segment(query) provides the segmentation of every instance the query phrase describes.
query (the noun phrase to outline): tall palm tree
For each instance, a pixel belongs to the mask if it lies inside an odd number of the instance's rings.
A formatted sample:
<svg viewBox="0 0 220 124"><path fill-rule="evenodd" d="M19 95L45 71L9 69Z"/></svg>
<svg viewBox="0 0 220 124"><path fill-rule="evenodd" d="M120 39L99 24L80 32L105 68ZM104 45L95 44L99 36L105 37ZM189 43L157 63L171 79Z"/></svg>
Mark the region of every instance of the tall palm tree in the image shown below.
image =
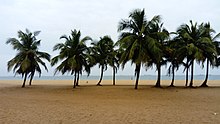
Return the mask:
<svg viewBox="0 0 220 124"><path fill-rule="evenodd" d="M158 72L158 76L157 81L155 87L161 87L161 66L165 64L166 64L165 57L166 47L167 49L166 45L169 39L169 32L164 28L163 27L163 23L160 23L160 20L159 20L155 22L150 24L149 26L148 33L147 31L148 35L154 40L149 40L148 45L149 43L150 48L149 51L151 55L150 55L152 59L152 62L155 63Z"/></svg>
<svg viewBox="0 0 220 124"><path fill-rule="evenodd" d="M8 62L8 71L10 71L13 67L13 71L18 74L21 74L24 79L22 86L23 87L25 87L25 83L28 75L30 76L30 80L29 84L30 86L36 70L39 74L40 77L41 73L41 69L39 64L43 65L46 71L47 69L46 64L41 60L43 59L47 59L45 60L50 61L50 56L48 53L39 51L38 48L40 45L41 40L37 40L36 36L41 32L39 31L37 31L32 33L27 29L26 28L26 32L18 31L18 39L14 38L9 38L6 43L7 44L11 44L16 51L18 52L16 56Z"/></svg>
<svg viewBox="0 0 220 124"><path fill-rule="evenodd" d="M166 48L165 53L166 61L170 62L170 65L168 69L168 75L171 75L172 73L172 78L171 82L170 87L174 87L175 70L176 69L177 71L181 63L178 61L177 50L180 47L178 43L178 39L174 38L175 39L170 40L167 45Z"/></svg>
<svg viewBox="0 0 220 124"><path fill-rule="evenodd" d="M85 43L86 41L91 40L92 40L91 38L87 36L81 39L81 32L74 29L74 31L71 31L71 35L69 36L64 35L59 38L61 39L65 39L65 43L59 43L54 46L53 51L58 50L60 51L59 55L55 56L51 61L51 65L53 66L59 62L60 61L62 61L60 65L56 68L55 73L60 72L63 74L70 71L72 76L74 73L74 80L73 87L75 88L79 81L79 74L82 74L82 70L86 70L88 74L90 71L89 65L87 61L88 60L87 56L88 48Z"/></svg>
<svg viewBox="0 0 220 124"><path fill-rule="evenodd" d="M148 44L148 42L153 41L148 35L148 33L149 25L160 20L160 16L155 16L152 20L148 21L147 21L144 9L143 10L137 9L133 11L129 14L129 19L126 19L119 22L118 31L119 32L121 32L119 39L120 40L116 43L119 45L119 50L121 55L120 60L119 62L122 64L122 68L124 68L124 66L127 62L131 60L132 64L134 63L135 65L135 72L136 78L135 85L135 89L137 89L138 85L139 78L141 66L143 63L147 64L150 60L151 59L149 55L149 48L151 48L155 46L154 44Z"/></svg>
<svg viewBox="0 0 220 124"><path fill-rule="evenodd" d="M206 74L205 79L201 86L202 87L208 87L207 83L208 79L209 71L209 67L210 65L214 66L218 55L218 41L215 41L220 37L220 33L216 34L218 35L213 36L213 35L215 32L216 31L212 29L210 25L210 23L205 23L203 26L202 24L203 28L203 37L206 37L207 38L205 44L203 44L203 54L206 60Z"/></svg>
<svg viewBox="0 0 220 124"><path fill-rule="evenodd" d="M199 53L198 50L199 49L195 46L195 42L199 40L200 36L200 33L197 27L197 23L193 24L191 20L190 22L191 26L187 25L188 24L181 25L181 26L177 32L179 33L184 40L182 41L186 42L186 46L183 46L184 52L188 53L187 54L186 56L187 60L186 64L187 68L188 69L189 65L191 65L191 78L190 85L188 86L192 87L193 86L193 82L194 62L195 58L194 56L196 52ZM187 72L189 71L187 69Z"/></svg>
<svg viewBox="0 0 220 124"><path fill-rule="evenodd" d="M110 52L108 56L108 59L107 60L109 65L112 67L113 71L113 85L115 85L115 76L117 72L117 70L119 67L119 58L117 57L118 53L118 51L114 49L114 45L112 46L110 46L111 51Z"/></svg>
<svg viewBox="0 0 220 124"><path fill-rule="evenodd" d="M178 52L179 52L179 56L185 56L187 59L187 69L190 65L191 67L191 80L189 86L189 87L193 87L193 78L194 66L194 62L195 60L199 62L202 61L204 61L205 57L204 56L205 51L207 51L213 46L208 37L203 35L205 34L203 32L204 28L203 23L199 25L198 26L196 22L194 25L192 21L190 21L190 26L186 24L180 26L180 27L177 32L179 37L180 37L185 44L184 46L180 48Z"/></svg>
<svg viewBox="0 0 220 124"><path fill-rule="evenodd" d="M188 86L188 75L190 64L190 60L187 47L188 43L186 37L185 39L182 32L181 34L181 30L178 29L176 33L177 33L177 36L174 38L178 45L176 49L176 51L177 61L184 66L184 70L186 73L186 79L185 86ZM183 60L186 59L186 61Z"/></svg>
<svg viewBox="0 0 220 124"><path fill-rule="evenodd" d="M102 36L98 42L93 42L92 45L92 49L91 47L93 54L94 58L95 56L96 63L100 64L99 65L99 68L101 68L101 72L100 79L97 84L97 86L101 86L101 82L103 77L104 70L107 70L107 65L109 64L113 67L114 71L115 69L113 63L114 65L114 60L113 60L115 55L114 54L113 52L114 44L113 40L108 36L104 36L103 38Z"/></svg>

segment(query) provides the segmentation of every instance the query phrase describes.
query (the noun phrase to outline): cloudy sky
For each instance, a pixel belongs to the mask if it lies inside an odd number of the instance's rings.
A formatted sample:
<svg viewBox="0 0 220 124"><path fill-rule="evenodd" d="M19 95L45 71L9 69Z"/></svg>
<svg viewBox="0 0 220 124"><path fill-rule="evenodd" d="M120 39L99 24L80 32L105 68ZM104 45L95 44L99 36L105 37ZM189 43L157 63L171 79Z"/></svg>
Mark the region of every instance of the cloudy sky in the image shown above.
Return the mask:
<svg viewBox="0 0 220 124"><path fill-rule="evenodd" d="M115 42L118 38L117 26L120 19L126 19L131 11L137 8L145 9L148 20L149 19L156 15L161 15L163 19L164 25L169 31L175 31L180 24L188 23L190 19L199 23L204 22L210 22L212 27L218 32L220 32L220 15L219 17L220 9L219 10L220 0L107 0L35 0L0 0L0 39L1 43L0 50L0 76L15 75L11 72L7 73L7 61L11 59L16 53L11 46L5 44L6 40L11 37L17 37L17 31L20 30L30 29L32 31L40 30L41 32L38 38L42 40L40 50L49 52L53 57L58 53L52 51L52 47L57 43L62 42L59 37L64 34L70 35L70 30L74 29L81 30L83 36L91 36L94 40L105 35L110 35ZM134 75L134 67L128 63L123 72L119 70L119 74L125 74ZM141 74L144 75L148 74L155 75L156 73L153 68L146 72L143 68ZM48 73L44 71L42 75L53 75L54 71L54 67L50 67L48 62L49 71ZM204 74L205 72L198 64L195 70L197 74ZM98 67L94 67L91 74L94 75L99 75L99 71ZM212 69L210 74L219 74L220 69ZM112 73L110 68L105 74L109 75ZM180 69L177 74L184 74L182 69ZM163 74L167 73L166 69L163 67Z"/></svg>

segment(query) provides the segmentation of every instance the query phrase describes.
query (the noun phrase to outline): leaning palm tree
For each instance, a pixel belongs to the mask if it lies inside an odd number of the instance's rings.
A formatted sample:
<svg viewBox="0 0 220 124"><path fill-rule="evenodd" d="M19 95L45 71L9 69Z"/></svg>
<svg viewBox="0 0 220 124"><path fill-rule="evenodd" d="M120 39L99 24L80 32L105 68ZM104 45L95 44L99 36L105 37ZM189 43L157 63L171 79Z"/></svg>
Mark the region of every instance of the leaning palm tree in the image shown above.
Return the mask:
<svg viewBox="0 0 220 124"><path fill-rule="evenodd" d="M100 69L101 67L101 72L100 79L97 84L97 86L101 86L101 82L103 77L104 70L107 70L107 67L109 63L111 67L112 66L114 70L112 71L115 71L115 67L113 62L114 62L114 57L115 53L112 51L114 51L113 47L114 49L114 43L112 39L108 36L104 36L103 38L102 36L98 42L93 42L92 44L92 48L91 46L92 53L95 58L97 64L99 64Z"/></svg>
<svg viewBox="0 0 220 124"><path fill-rule="evenodd" d="M79 81L79 74L82 74L82 70L86 70L88 74L90 72L90 68L88 68L87 55L88 48L85 43L86 41L91 40L92 40L91 38L87 36L82 39L80 39L81 35L81 32L76 30L72 31L71 32L71 36L68 36L64 35L60 37L60 39L64 39L66 40L65 43L59 43L54 46L53 50L60 50L60 51L59 55L55 56L51 61L51 65L53 66L59 62L60 61L62 61L60 65L58 65L55 71L55 75L57 72L61 72L63 74L67 72L70 72L72 76L74 73L74 77L73 88L75 88Z"/></svg>
<svg viewBox="0 0 220 124"><path fill-rule="evenodd" d="M37 40L36 36L41 32L39 31L37 31L32 33L27 29L26 28L26 32L18 31L18 38L20 39L13 38L9 38L6 43L12 45L14 50L15 49L18 52L16 56L8 62L8 71L10 71L13 67L13 71L17 74L21 74L24 79L22 87L25 87L25 83L28 75L30 76L30 80L29 84L30 86L36 70L39 74L40 77L41 73L41 69L39 64L43 65L46 71L47 69L46 64L41 60L43 59L47 59L45 60L50 61L50 56L48 53L39 51L38 48L40 45L41 40Z"/></svg>
<svg viewBox="0 0 220 124"><path fill-rule="evenodd" d="M137 9L133 11L132 11L129 16L129 19L122 20L119 24L118 29L119 32L121 32L119 39L117 43L119 47L119 51L121 55L120 58L119 63L123 64L122 65L122 69L124 68L125 64L129 61L130 61L135 64L135 72L136 78L135 85L135 89L137 89L138 85L139 78L141 66L142 64L147 63L150 59L149 55L149 51L150 45L148 45L148 41L149 37L147 34L147 29L149 26L150 22L155 22L159 20L160 18L159 16L155 16L153 19L148 22L146 18L145 11L143 10Z"/></svg>

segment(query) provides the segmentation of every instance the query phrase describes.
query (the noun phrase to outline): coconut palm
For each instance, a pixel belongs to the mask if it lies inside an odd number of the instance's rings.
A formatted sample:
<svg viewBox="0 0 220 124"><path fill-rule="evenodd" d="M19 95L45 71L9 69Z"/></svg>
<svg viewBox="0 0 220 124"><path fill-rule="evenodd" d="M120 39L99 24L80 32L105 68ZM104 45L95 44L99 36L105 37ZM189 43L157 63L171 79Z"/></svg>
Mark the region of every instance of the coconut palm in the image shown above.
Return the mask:
<svg viewBox="0 0 220 124"><path fill-rule="evenodd" d="M202 48L203 48L203 54L206 60L206 74L205 79L201 86L202 87L208 87L207 83L208 79L209 71L209 67L210 65L214 66L215 64L218 53L217 49L218 51L219 47L218 49L219 44L218 46L218 41L216 41L218 37L219 38L220 37L220 33L216 34L218 35L213 36L213 34L216 32L211 28L210 23L205 23L203 26L202 24L203 28L203 37L204 37L208 38L206 39L206 43L204 44ZM204 64L204 61L203 62Z"/></svg>
<svg viewBox="0 0 220 124"><path fill-rule="evenodd" d="M27 29L26 28L26 32L20 31L18 31L18 39L14 38L9 38L6 43L12 45L13 49L15 49L17 52L16 56L8 62L8 71L10 71L13 67L13 71L17 74L21 74L24 79L22 86L23 87L25 87L25 83L28 75L30 76L30 80L29 84L30 86L36 71L39 73L39 77L41 74L41 70L40 65L44 66L45 70L47 70L46 64L41 60L43 59L47 59L45 60L50 61L50 56L48 53L39 51L38 48L40 45L41 40L37 40L36 36L41 32L39 31L37 31L32 33Z"/></svg>
<svg viewBox="0 0 220 124"><path fill-rule="evenodd" d="M181 26L180 27L177 32L185 44L185 46L181 47L178 52L179 52L179 56L183 56L184 55L187 59L187 69L190 65L191 67L191 76L190 87L193 87L193 78L194 66L194 62L195 60L199 62L206 60L204 55L208 53L213 53L214 51L212 43L210 39L206 35L205 37L203 32L204 30L204 26L203 24L197 25L197 23L193 24L192 20L191 22L190 20L190 26L186 24L185 24ZM208 51L210 52L207 52Z"/></svg>
<svg viewBox="0 0 220 124"><path fill-rule="evenodd" d="M88 48L85 43L86 41L91 40L92 40L91 38L87 36L81 39L81 32L74 29L74 31L71 31L71 35L69 36L64 35L59 38L61 39L65 39L65 43L59 43L54 46L53 51L58 50L60 51L59 55L55 56L51 61L51 65L53 66L59 62L60 61L62 61L60 65L58 65L55 71L55 75L57 72L61 72L63 74L67 72L70 72L72 76L74 73L74 80L73 87L75 88L79 81L79 74L82 74L82 71L85 70L88 74L90 71L89 65L87 61L88 60L87 56Z"/></svg>
<svg viewBox="0 0 220 124"><path fill-rule="evenodd" d="M112 47L110 48L111 50L108 56L108 60L107 58L108 62L108 64L112 67L113 71L113 85L115 85L115 76L117 72L117 70L119 67L119 58L117 57L118 53L118 51L116 50L114 50L114 45L109 47Z"/></svg>
<svg viewBox="0 0 220 124"><path fill-rule="evenodd" d="M114 65L114 52L113 54L114 43L112 39L108 36L104 36L103 38L102 36L98 42L93 42L92 45L91 50L92 48L92 53L96 61L96 63L100 64L99 65L99 68L101 68L100 80L98 81L97 86L101 86L101 83L103 76L104 71L107 70L107 65L109 64L113 67L114 71L115 69L113 63Z"/></svg>
<svg viewBox="0 0 220 124"><path fill-rule="evenodd" d="M177 71L181 63L178 61L177 50L180 47L178 43L178 39L174 38L173 40L168 41L168 45L167 43L165 53L166 61L170 62L170 65L168 69L168 75L170 76L172 73L172 78L171 82L170 87L174 87L175 70L176 69Z"/></svg>
<svg viewBox="0 0 220 124"><path fill-rule="evenodd" d="M182 40L185 44L184 46L180 48L179 55L181 52L183 56L184 55L187 59L186 65L187 71L186 69L187 73L187 77L188 75L188 68L190 64L191 66L191 76L190 87L194 86L193 85L193 74L194 64L195 56L194 58L195 53L199 53L198 50L199 49L195 46L195 42L197 42L200 38L200 33L198 28L197 27L197 23L193 24L191 20L190 22L191 26L190 26L186 24L181 25L177 32L179 35L183 40ZM183 54L184 53L186 54Z"/></svg>
<svg viewBox="0 0 220 124"><path fill-rule="evenodd" d="M119 61L122 65L122 69L123 69L125 64L129 61L133 64L134 62L135 66L135 72L136 78L135 85L135 89L137 89L139 78L141 66L142 64L151 65L147 62L150 62L151 58L150 57L149 49L153 48L157 48L155 46L155 42L153 38L150 38L148 34L149 26L152 23L158 22L160 20L160 16L155 16L152 20L148 21L147 21L145 13L145 12L146 11L137 9L133 11L129 14L129 19L123 20L119 23L118 30L120 32L121 32L119 39L120 40L116 43L119 45L119 49L121 56Z"/></svg>
<svg viewBox="0 0 220 124"><path fill-rule="evenodd" d="M187 45L188 43L186 37L185 39L182 32L181 34L181 30L177 30L177 36L174 38L177 43L175 44L178 44L178 48L177 46L176 51L177 61L184 66L184 70L186 73L186 79L185 86L188 86L188 75L190 64L190 58L188 52ZM186 61L183 60L186 59Z"/></svg>
<svg viewBox="0 0 220 124"><path fill-rule="evenodd" d="M169 40L169 32L164 28L163 27L163 23L160 23L161 18L160 20L156 21L157 22L152 23L149 25L149 29L147 30L148 35L154 40L149 40L148 43L150 47L149 52L152 59L152 61L156 66L158 73L157 81L155 87L161 87L161 66L165 64L166 64L165 58L166 48L167 41Z"/></svg>

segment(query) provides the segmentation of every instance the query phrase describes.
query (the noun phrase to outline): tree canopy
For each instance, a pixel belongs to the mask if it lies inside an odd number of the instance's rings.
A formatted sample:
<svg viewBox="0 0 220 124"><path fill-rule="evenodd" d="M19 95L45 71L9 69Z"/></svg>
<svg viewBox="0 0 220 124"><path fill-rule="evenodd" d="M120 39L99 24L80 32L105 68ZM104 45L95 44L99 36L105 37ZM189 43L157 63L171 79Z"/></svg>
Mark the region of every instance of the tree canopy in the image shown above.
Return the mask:
<svg viewBox="0 0 220 124"><path fill-rule="evenodd" d="M22 78L24 75L24 81L22 87L25 87L25 82L28 75L31 77L30 81L30 85L36 70L39 74L40 76L41 72L41 69L39 64L41 64L47 71L47 67L45 63L45 62L42 61L42 59L47 59L45 60L50 61L50 56L48 53L39 51L38 48L40 45L41 40L37 40L36 36L41 32L39 31L37 31L32 33L27 29L26 28L26 32L20 31L18 31L18 39L14 38L9 38L6 43L12 45L13 49L17 51L17 52L16 56L9 61L8 62L8 71L10 71L13 67L13 72L17 73L22 75Z"/></svg>
<svg viewBox="0 0 220 124"><path fill-rule="evenodd" d="M190 20L188 24L183 24L179 26L175 32L170 32L165 28L160 15L156 15L152 19L148 20L144 9L135 9L129 13L128 18L120 20L118 26L119 37L117 41L113 41L110 36L106 35L97 40L92 40L92 38L88 36L81 38L81 32L74 29L69 36L65 35L61 36L60 39L64 40L64 43L57 43L53 48L54 51L59 51L59 54L50 60L50 56L47 52L42 52L38 50L41 41L36 38L40 31L31 32L26 28L26 32L18 31L18 39L14 38L9 38L6 43L11 45L18 53L8 63L8 71L12 70L16 74L21 74L24 79L22 87L24 87L27 76L30 76L30 86L36 71L41 75L41 71L40 64L48 71L47 67L43 59L50 61L52 66L58 65L55 70L55 74L60 71L62 74L69 73L74 76L74 81L73 86L74 88L79 85L79 78L84 70L89 75L93 66L98 65L100 69L100 79L96 85L100 85L103 78L103 73L109 66L113 68L113 85L115 85L115 75L119 67L124 68L127 62L130 62L135 65L135 70L134 75L136 76L135 89L137 89L139 80L141 67L144 67L146 70L150 67L156 67L157 75L157 79L155 87L161 87L161 67L164 65L169 65L167 70L168 74L172 74L172 80L170 86L174 87L175 72L180 68L178 67L183 66L186 73L186 82L185 86L188 86L188 76L190 71L191 73L189 87L193 87L194 73L194 63L196 62L201 65L202 69L206 65L206 72L205 79L201 86L206 87L208 86L207 82L209 73L209 66L218 67L220 64L220 43L218 40L220 36L220 33L214 34L216 33L209 22L199 24ZM89 46L86 41L92 41Z"/></svg>

